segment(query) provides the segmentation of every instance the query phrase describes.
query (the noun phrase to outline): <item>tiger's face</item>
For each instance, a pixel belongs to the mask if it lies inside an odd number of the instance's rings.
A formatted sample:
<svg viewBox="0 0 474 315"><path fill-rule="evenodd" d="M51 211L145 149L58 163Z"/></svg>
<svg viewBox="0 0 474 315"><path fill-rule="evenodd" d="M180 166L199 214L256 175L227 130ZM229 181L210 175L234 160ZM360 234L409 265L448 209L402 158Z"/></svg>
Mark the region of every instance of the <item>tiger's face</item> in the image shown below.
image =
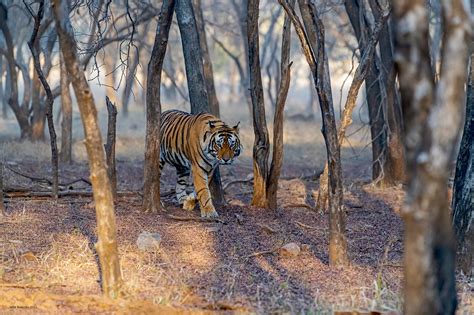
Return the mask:
<svg viewBox="0 0 474 315"><path fill-rule="evenodd" d="M219 164L224 165L228 165L233 163L234 159L240 155L242 148L239 137L238 132L238 124L233 127L229 127L225 125L220 127L215 127L216 130L212 133L209 144L209 153L217 160ZM211 131L213 129L211 125Z"/></svg>

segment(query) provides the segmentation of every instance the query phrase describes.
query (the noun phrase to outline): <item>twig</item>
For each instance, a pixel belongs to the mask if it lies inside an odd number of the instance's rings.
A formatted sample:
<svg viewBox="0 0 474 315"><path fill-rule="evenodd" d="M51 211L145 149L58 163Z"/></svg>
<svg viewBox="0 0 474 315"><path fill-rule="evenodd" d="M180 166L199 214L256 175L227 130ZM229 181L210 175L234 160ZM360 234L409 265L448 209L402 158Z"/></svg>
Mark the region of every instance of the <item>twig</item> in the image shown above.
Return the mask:
<svg viewBox="0 0 474 315"><path fill-rule="evenodd" d="M313 211L316 211L316 209L306 204L302 203L300 204L291 204L283 205L282 208L305 208L309 209Z"/></svg>
<svg viewBox="0 0 474 315"><path fill-rule="evenodd" d="M310 229L318 229L318 228L307 225L298 221L295 221L296 224L302 227Z"/></svg>
<svg viewBox="0 0 474 315"><path fill-rule="evenodd" d="M272 254L276 253L277 250L273 249L275 250L268 250L257 252L255 252L249 255L242 257L247 259L250 258L255 257L263 255Z"/></svg>
<svg viewBox="0 0 474 315"><path fill-rule="evenodd" d="M185 221L204 222L208 223L215 222L225 224L225 222L219 219L215 218L210 218L192 217L184 217L172 215L166 215L165 217L173 220L180 221Z"/></svg>
<svg viewBox="0 0 474 315"><path fill-rule="evenodd" d="M264 230L270 233L276 233L278 232L267 225L263 224L258 224L258 226L259 226Z"/></svg>

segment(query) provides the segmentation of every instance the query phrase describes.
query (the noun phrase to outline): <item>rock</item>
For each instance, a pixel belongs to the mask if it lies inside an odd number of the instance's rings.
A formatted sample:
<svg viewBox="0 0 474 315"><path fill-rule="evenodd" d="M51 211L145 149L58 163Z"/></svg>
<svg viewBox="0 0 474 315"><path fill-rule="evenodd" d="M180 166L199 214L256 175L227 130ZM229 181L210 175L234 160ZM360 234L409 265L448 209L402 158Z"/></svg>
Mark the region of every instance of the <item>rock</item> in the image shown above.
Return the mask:
<svg viewBox="0 0 474 315"><path fill-rule="evenodd" d="M235 213L234 216L236 217L237 221L238 224L242 225L244 223L244 219L242 215L237 213Z"/></svg>
<svg viewBox="0 0 474 315"><path fill-rule="evenodd" d="M137 239L136 243L138 247L141 251L154 251L158 249L160 245L161 241L161 235L158 233L157 233L144 232L140 233Z"/></svg>
<svg viewBox="0 0 474 315"><path fill-rule="evenodd" d="M282 256L285 257L294 257L298 256L301 250L299 245L295 243L291 242L281 247L279 251Z"/></svg>

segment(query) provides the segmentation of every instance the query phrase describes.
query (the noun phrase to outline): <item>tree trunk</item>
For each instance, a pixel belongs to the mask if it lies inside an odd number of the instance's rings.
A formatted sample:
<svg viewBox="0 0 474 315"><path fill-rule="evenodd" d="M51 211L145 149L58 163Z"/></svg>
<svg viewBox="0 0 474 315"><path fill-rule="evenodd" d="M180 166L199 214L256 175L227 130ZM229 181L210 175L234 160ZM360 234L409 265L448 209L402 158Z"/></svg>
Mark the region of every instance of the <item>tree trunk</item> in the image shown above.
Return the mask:
<svg viewBox="0 0 474 315"><path fill-rule="evenodd" d="M366 96L369 115L371 133L372 147L372 180L379 181L383 179L384 173L383 167L385 163L387 142L387 127L385 123L386 114L380 98L382 93L379 80L380 76L380 70L378 69L376 60L374 59L370 67L366 80ZM367 46L366 42L368 26L365 21L364 17L363 4L360 0L344 0L345 7L356 36L361 53L362 55Z"/></svg>
<svg viewBox="0 0 474 315"><path fill-rule="evenodd" d="M54 98L52 94L51 89L41 66L40 61L40 51L38 33L44 12L44 0L40 0L37 16L34 16L34 28L28 44L33 57L34 66L38 80L42 85L45 91L47 97L45 107L49 133L50 137L52 171L52 194L54 198L58 198L58 179L59 175L58 166L59 162L55 128L54 129L53 108Z"/></svg>
<svg viewBox="0 0 474 315"><path fill-rule="evenodd" d="M259 34L258 27L259 5L259 0L248 0L247 13L248 18L247 23L247 36L248 40L250 75L250 89L253 108L253 124L255 137L253 149L253 164L254 182L252 204L254 206L264 208L268 207L267 192L268 165L269 149L270 146L265 114L264 98L260 67L259 54Z"/></svg>
<svg viewBox="0 0 474 315"><path fill-rule="evenodd" d="M4 197L3 186L3 162L0 158L0 217L4 217L5 215Z"/></svg>
<svg viewBox="0 0 474 315"><path fill-rule="evenodd" d="M60 75L61 97L61 110L62 114L61 127L61 144L60 159L62 163L72 164L72 117L73 113L72 102L69 86L69 78L62 54L60 54Z"/></svg>
<svg viewBox="0 0 474 315"><path fill-rule="evenodd" d="M403 145L403 125L400 101L396 84L396 74L393 56L393 33L390 28L391 24L388 21L384 23L379 42L381 62L382 85L385 89L386 93L382 95L386 108L387 123L389 128L387 135L388 137L387 141L386 156L384 160L383 171L383 177L381 180L381 186L393 186L405 182L406 171L405 160L405 151ZM376 20L380 19L382 9L376 0L369 0L372 12ZM388 0L383 0L382 4L384 8L389 8Z"/></svg>
<svg viewBox="0 0 474 315"><path fill-rule="evenodd" d="M144 171L144 184L143 207L145 212L154 212L160 209L160 143L161 106L160 93L162 69L168 41L169 32L172 20L175 4L175 0L164 0L161 7L157 26L153 48L148 66L146 101L146 141Z"/></svg>
<svg viewBox="0 0 474 315"><path fill-rule="evenodd" d="M338 142L339 148L341 147L345 137L345 133L348 127L352 122L352 114L355 107L360 87L366 78L374 59L376 51L376 47L379 40L379 37L388 17L388 12L385 16L380 15L371 37L363 54L360 59L360 62L356 70L348 93L341 120L341 124L338 133ZM328 197L328 164L326 162L323 173L320 178L320 184L317 207L321 210L325 210ZM309 12L303 6L300 10L302 13L303 19L308 16ZM310 27L309 23L305 23L306 28Z"/></svg>
<svg viewBox="0 0 474 315"><path fill-rule="evenodd" d="M474 149L474 54L471 52L469 78L467 89L466 113L463 134L457 159L455 176L454 180L452 205L453 213L453 225L454 231L457 241L458 265L466 275L473 277L474 273L474 182L474 171L473 167ZM470 47L474 47L473 42Z"/></svg>
<svg viewBox="0 0 474 315"><path fill-rule="evenodd" d="M343 206L342 170L335 118L331 94L331 87L329 74L328 59L325 52L325 39L324 26L313 3L308 1L302 0L301 4L308 7L311 17L312 29L316 30L318 47L316 55L300 21L293 9L288 4L287 0L278 0L290 17L300 41L303 51L312 73L319 100L323 122L323 127L322 131L325 139L329 169L329 259L331 265L348 265L347 244L345 236L345 216Z"/></svg>
<svg viewBox="0 0 474 315"><path fill-rule="evenodd" d="M203 16L201 0L193 0L193 3L196 16L196 24L197 24L200 46L203 58L203 72L206 83L210 113L218 117L220 116L219 104L215 88L214 81L212 64L208 48L206 34L205 26L205 22Z"/></svg>
<svg viewBox="0 0 474 315"><path fill-rule="evenodd" d="M196 21L191 0L176 0L176 14L180 31L185 61L186 74L188 85L191 108L191 113L195 114L203 112L210 112L210 107L208 94L204 72L203 59ZM225 202L218 168L216 168L210 181L209 186L211 193L213 203L217 205L221 205Z"/></svg>
<svg viewBox="0 0 474 315"><path fill-rule="evenodd" d="M122 113L124 117L128 117L129 109L129 104L130 98L135 80L136 73L139 60L139 51L138 47L133 46L130 50L131 54L130 53L127 59L127 66L125 80L125 85L122 96Z"/></svg>
<svg viewBox="0 0 474 315"><path fill-rule="evenodd" d="M399 0L394 2L394 10L397 23L396 47L397 61L406 135L407 172L409 184L405 205L402 210L402 216L405 222L405 309L404 314L454 314L456 309L455 266L455 247L449 211L447 185L450 167L458 137L462 118L462 107L465 100L464 88L468 58L467 42L470 38L470 19L462 0L442 1L444 30L440 79L435 87L429 51L428 11L424 0Z"/></svg>
<svg viewBox="0 0 474 315"><path fill-rule="evenodd" d="M32 115L31 119L32 131L31 140L36 141L45 141L45 134L46 112L46 104L43 103L40 96L41 88L41 82L36 72L34 72L33 75L31 91L32 93L31 105L32 109Z"/></svg>
<svg viewBox="0 0 474 315"><path fill-rule="evenodd" d="M279 83L278 93L276 99L276 105L274 118L273 137L273 143L272 158L267 186L267 191L268 207L273 210L277 210L277 199L278 183L283 162L283 132L284 110L290 85L291 77L290 47L291 43L291 22L288 14L285 14L282 36L281 61L280 66L281 79ZM295 0L290 0L290 6L294 7Z"/></svg>
<svg viewBox="0 0 474 315"><path fill-rule="evenodd" d="M116 237L116 224L113 197L111 186L107 173L104 151L97 116L97 112L92 93L78 61L76 44L69 19L69 9L65 1L55 0L51 2L59 38L60 48L63 54L65 63L77 98L83 124L90 169L93 193L96 209L98 240L96 244L96 248L99 258L101 269L103 293L110 298L117 298L121 295L122 281Z"/></svg>
<svg viewBox="0 0 474 315"><path fill-rule="evenodd" d="M115 105L111 103L109 98L106 95L106 104L108 115L107 142L106 140L105 148L107 168L107 172L110 182L114 199L115 201L117 194L117 187L116 164L115 154L116 132L116 125L117 109Z"/></svg>

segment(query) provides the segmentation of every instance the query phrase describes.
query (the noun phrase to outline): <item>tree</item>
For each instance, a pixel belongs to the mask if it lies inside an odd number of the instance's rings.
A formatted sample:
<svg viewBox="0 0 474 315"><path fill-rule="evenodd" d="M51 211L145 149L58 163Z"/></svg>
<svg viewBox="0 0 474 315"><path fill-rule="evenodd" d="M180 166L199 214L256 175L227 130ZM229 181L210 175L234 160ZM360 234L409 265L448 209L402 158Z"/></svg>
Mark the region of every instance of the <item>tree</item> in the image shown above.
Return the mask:
<svg viewBox="0 0 474 315"><path fill-rule="evenodd" d="M160 210L160 170L159 166L160 156L160 136L161 114L161 91L160 93L162 69L168 41L169 32L175 7L175 0L164 0L161 7L154 41L153 48L148 66L146 104L146 142L144 172L144 184L143 207L146 212L150 211L153 212Z"/></svg>
<svg viewBox="0 0 474 315"><path fill-rule="evenodd" d="M69 19L69 10L67 1L53 0L52 5L56 27L59 37L59 42L66 66L78 103L85 134L93 193L96 209L98 239L96 246L101 268L103 293L109 298L118 298L121 293L122 281L116 237L116 224L112 191L105 161L105 157L100 130L97 119L97 112L92 93L79 63L76 48L76 44Z"/></svg>
<svg viewBox="0 0 474 315"><path fill-rule="evenodd" d="M325 39L324 26L320 18L317 10L315 6L312 2L307 1L301 4L306 6L311 15L311 28L316 30L317 41L318 45L317 50L312 46L307 34L301 22L286 0L279 0L279 2L284 8L287 14L289 15L297 33L302 49L311 71L317 92L323 121L323 125L322 132L325 140L329 170L329 254L330 264L335 265L344 265L348 264L347 250L347 244L345 236L345 216L342 201L343 196L342 177L342 171L335 118L332 101L328 62L328 58L325 52Z"/></svg>
<svg viewBox="0 0 474 315"><path fill-rule="evenodd" d="M63 55L60 53L60 75L61 97L61 110L62 114L61 129L61 143L60 158L61 162L71 164L72 162L72 113L73 115L72 101L69 86L70 83L69 80L66 67L64 61Z"/></svg>
<svg viewBox="0 0 474 315"><path fill-rule="evenodd" d="M444 32L439 80L435 83L430 55L429 42L428 13L425 0L396 0L394 4L396 27L396 36L395 47L405 127L405 145L407 157L408 190L405 205L401 211L405 224L405 253L404 262L405 284L405 314L454 314L456 306L455 274L455 247L448 202L448 181L451 164L462 121L462 107L465 100L464 85L466 81L468 58L468 44L471 34L470 19L462 0L442 0L442 9Z"/></svg>
<svg viewBox="0 0 474 315"><path fill-rule="evenodd" d="M185 62L186 75L188 84L189 95L191 106L191 113L196 114L202 112L210 112L211 108L209 102L209 96L207 88L207 82L204 74L203 57L196 20L191 0L176 0L176 7L175 9L179 27ZM219 168L217 167L214 172L209 184L213 203L218 205L225 203L220 177Z"/></svg>
<svg viewBox="0 0 474 315"><path fill-rule="evenodd" d="M458 264L465 274L472 276L474 272L474 221L474 172L473 168L474 148L474 53L472 53L473 42L471 42L471 51L468 83L467 88L467 93L466 110L464 128L456 164L456 168L453 189L452 207L453 211L453 227L457 242Z"/></svg>
<svg viewBox="0 0 474 315"><path fill-rule="evenodd" d="M372 179L384 186L389 186L402 183L405 177L405 157L403 145L403 134L401 112L396 85L392 47L392 39L389 22L385 22L381 33L379 46L380 50L380 58L377 54L371 61L366 80L366 96L369 115L372 144ZM361 57L368 48L368 40L373 32L368 24L367 11L362 0L344 0L345 8L357 39ZM382 3L386 9L389 5L387 1L380 1L370 0L371 11L375 19L380 19L382 9L378 3Z"/></svg>

